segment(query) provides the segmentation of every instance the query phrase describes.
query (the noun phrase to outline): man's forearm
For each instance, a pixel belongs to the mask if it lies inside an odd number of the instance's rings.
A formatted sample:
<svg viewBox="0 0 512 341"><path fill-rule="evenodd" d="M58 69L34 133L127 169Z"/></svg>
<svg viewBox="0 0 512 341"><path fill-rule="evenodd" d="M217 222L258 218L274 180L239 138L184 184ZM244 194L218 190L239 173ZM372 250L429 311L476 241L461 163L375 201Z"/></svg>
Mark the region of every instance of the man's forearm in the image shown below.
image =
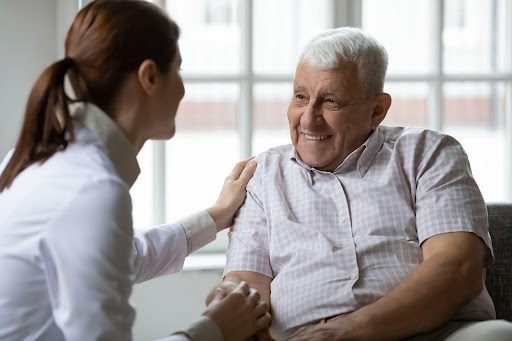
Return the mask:
<svg viewBox="0 0 512 341"><path fill-rule="evenodd" d="M236 271L228 273L225 277L225 281L226 280L237 282L244 281L248 283L250 287L255 288L259 293L264 301L270 306L270 284L272 279L264 275L255 272L245 271Z"/></svg>
<svg viewBox="0 0 512 341"><path fill-rule="evenodd" d="M403 280L400 284L379 300L348 315L344 318L340 318L339 322L350 325L347 333L353 333L353 337L365 339L396 339L432 330L444 323L464 304L479 294L482 289L482 282L481 269L471 269L472 265L462 264L460 262L443 259L443 255L437 255L423 262Z"/></svg>

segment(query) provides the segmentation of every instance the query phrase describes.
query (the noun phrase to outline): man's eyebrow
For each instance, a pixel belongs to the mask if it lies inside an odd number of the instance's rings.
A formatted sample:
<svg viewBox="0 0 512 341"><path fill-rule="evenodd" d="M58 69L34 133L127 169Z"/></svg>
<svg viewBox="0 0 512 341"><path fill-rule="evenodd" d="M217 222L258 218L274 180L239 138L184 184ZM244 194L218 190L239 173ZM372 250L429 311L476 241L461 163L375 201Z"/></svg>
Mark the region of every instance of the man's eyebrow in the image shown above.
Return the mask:
<svg viewBox="0 0 512 341"><path fill-rule="evenodd" d="M326 90L328 91L323 92L323 95L329 96L340 97L339 93L335 91L330 90Z"/></svg>
<svg viewBox="0 0 512 341"><path fill-rule="evenodd" d="M298 86L294 86L294 91L296 92L301 91L305 91L306 89L305 87L301 85L296 85Z"/></svg>
<svg viewBox="0 0 512 341"><path fill-rule="evenodd" d="M332 90L326 90L321 93L323 97L328 96L334 97L340 100L346 99L343 93L343 92Z"/></svg>

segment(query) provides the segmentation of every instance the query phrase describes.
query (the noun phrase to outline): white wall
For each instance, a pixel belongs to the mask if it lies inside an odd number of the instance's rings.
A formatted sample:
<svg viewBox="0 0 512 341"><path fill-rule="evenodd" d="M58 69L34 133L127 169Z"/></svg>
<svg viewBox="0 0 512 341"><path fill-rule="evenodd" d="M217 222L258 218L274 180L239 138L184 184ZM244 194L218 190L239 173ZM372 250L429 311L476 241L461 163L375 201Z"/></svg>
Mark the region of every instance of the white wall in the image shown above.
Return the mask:
<svg viewBox="0 0 512 341"><path fill-rule="evenodd" d="M78 8L78 0L0 0L0 83L0 159L15 144L24 112L25 104L32 85L44 68L62 56L65 36L68 28ZM203 309L203 301L207 294L220 278L220 270L200 272L194 271L164 277L135 286L132 298L137 310L137 317L134 329L134 341L146 341L165 336L174 331L185 326L198 318Z"/></svg>
<svg viewBox="0 0 512 341"><path fill-rule="evenodd" d="M137 315L133 333L135 341L142 341L155 340L187 326L199 317L204 308L204 300L210 291L220 279L222 274L221 270L215 271L210 270L206 271L187 271L172 275L166 276L136 285L132 297L132 301L137 311Z"/></svg>
<svg viewBox="0 0 512 341"><path fill-rule="evenodd" d="M47 65L56 58L56 0L1 0L0 5L0 69L2 73L0 77L0 156L3 157L8 150L14 146L22 119L28 94L36 78Z"/></svg>

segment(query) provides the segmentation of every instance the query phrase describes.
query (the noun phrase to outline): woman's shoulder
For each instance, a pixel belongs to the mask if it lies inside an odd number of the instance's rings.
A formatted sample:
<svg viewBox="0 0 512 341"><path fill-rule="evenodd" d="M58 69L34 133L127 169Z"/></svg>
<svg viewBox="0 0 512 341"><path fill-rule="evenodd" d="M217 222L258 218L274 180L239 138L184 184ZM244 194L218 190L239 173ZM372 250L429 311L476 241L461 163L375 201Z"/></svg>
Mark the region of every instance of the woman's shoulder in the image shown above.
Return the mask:
<svg viewBox="0 0 512 341"><path fill-rule="evenodd" d="M5 203L0 211L0 216L7 215L11 217L38 216L37 223L42 230L53 228L66 219L70 221L81 219L91 220L103 219L107 221L113 213L121 217L121 212L131 212L131 201L128 187L120 178L110 165L96 152L70 144L66 149L55 154L44 163L32 165L19 174L10 188L0 194L0 202ZM72 222L69 226L76 225Z"/></svg>
<svg viewBox="0 0 512 341"><path fill-rule="evenodd" d="M53 155L50 159L46 161L41 170L45 178L50 179L56 182L62 182L72 186L77 190L82 187L87 186L94 186L94 183L101 182L106 182L115 183L126 190L127 193L129 189L121 179L118 174L112 162L106 153L104 148L94 135L85 129L77 129L79 130L75 140L67 146L67 148ZM101 191L101 187L97 190Z"/></svg>

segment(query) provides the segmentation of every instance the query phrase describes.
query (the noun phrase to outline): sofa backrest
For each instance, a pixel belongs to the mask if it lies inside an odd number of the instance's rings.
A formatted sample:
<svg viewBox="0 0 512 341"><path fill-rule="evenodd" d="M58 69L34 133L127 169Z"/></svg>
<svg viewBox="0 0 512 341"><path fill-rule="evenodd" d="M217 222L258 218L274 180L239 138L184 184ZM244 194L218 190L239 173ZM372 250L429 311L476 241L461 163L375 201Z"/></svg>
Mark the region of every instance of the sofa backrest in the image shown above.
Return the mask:
<svg viewBox="0 0 512 341"><path fill-rule="evenodd" d="M497 318L512 321L512 204L487 204L488 217L490 234L492 239L495 259L494 262L487 271L486 286L492 298L495 305Z"/></svg>

